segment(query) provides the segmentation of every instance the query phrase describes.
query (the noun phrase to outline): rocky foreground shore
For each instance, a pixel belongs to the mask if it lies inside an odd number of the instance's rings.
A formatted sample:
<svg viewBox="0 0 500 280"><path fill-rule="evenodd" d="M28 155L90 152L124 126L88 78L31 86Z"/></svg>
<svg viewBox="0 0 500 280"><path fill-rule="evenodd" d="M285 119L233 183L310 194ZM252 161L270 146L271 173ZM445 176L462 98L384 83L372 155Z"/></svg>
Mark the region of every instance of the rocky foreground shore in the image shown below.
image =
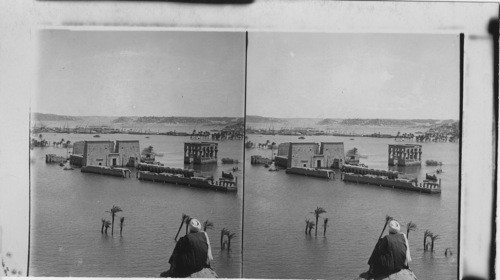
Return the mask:
<svg viewBox="0 0 500 280"><path fill-rule="evenodd" d="M390 275L380 276L374 278L369 276L368 272L364 272L357 277L353 279L355 280L417 280L417 278L412 271L407 269L404 269L396 273Z"/></svg>

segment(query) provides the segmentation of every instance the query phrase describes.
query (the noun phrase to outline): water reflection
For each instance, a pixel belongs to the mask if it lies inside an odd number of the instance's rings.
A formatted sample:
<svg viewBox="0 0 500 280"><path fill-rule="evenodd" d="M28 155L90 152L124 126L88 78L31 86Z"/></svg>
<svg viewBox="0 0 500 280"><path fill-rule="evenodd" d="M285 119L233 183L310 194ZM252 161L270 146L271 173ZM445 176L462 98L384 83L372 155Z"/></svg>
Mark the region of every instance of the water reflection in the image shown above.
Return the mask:
<svg viewBox="0 0 500 280"><path fill-rule="evenodd" d="M407 174L416 174L416 175L420 174L421 169L422 169L420 165L414 165L410 166L388 166L388 170L402 172L400 173Z"/></svg>

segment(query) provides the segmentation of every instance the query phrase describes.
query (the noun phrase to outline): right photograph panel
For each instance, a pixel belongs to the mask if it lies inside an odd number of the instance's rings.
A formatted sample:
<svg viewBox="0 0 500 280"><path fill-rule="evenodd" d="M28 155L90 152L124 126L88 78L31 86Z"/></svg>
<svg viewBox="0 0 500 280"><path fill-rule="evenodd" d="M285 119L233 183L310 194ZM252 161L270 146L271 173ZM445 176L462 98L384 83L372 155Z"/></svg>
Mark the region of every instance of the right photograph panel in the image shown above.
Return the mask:
<svg viewBox="0 0 500 280"><path fill-rule="evenodd" d="M421 279L455 279L458 269L460 122L460 36L447 34L355 34L251 32L248 36L246 117L243 264L243 278L296 278L357 279L380 278L396 273Z"/></svg>

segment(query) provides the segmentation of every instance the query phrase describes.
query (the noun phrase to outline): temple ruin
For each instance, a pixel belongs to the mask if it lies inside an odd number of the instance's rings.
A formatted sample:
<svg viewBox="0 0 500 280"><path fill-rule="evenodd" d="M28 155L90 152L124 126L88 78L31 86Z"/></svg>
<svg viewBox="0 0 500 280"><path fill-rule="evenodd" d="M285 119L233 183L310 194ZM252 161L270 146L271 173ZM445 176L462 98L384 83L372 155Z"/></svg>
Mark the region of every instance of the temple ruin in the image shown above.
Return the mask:
<svg viewBox="0 0 500 280"><path fill-rule="evenodd" d="M389 166L404 166L417 165L421 165L422 145L412 144L398 144L392 145L390 144L388 148L388 162Z"/></svg>
<svg viewBox="0 0 500 280"><path fill-rule="evenodd" d="M200 164L217 163L218 143L212 142L189 142L184 144L184 164Z"/></svg>

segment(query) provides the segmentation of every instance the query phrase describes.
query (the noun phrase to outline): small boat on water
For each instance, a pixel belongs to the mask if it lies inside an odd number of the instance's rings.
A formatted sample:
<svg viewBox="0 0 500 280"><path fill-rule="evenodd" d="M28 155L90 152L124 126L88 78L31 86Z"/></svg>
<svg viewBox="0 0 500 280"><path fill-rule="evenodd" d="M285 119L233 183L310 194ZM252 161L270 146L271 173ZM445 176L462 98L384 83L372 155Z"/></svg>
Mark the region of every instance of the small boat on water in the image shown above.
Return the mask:
<svg viewBox="0 0 500 280"><path fill-rule="evenodd" d="M299 139L305 139L305 137L304 136L300 136L300 137L297 138Z"/></svg>
<svg viewBox="0 0 500 280"><path fill-rule="evenodd" d="M99 138L101 136L97 134L92 137L96 138Z"/></svg>

